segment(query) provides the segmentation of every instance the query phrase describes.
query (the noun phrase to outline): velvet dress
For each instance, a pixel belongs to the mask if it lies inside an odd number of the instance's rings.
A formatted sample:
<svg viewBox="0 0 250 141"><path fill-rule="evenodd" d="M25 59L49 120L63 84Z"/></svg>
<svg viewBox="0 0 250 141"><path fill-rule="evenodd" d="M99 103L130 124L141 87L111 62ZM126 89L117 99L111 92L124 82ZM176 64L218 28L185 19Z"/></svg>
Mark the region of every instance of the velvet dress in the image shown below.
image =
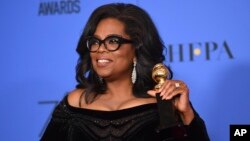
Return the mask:
<svg viewBox="0 0 250 141"><path fill-rule="evenodd" d="M66 95L63 100L58 104L53 113L50 121L40 141L165 141L171 140L175 141L174 139L168 138L167 132L158 128L159 122L159 116L157 107L157 103L145 104L130 108L113 111L102 111L98 110L86 109L74 107L68 104L67 97ZM185 130L183 135L186 136L183 140L194 141L209 141L209 139L204 122L195 111L195 117L192 121L190 125L186 126L180 126L181 131Z"/></svg>

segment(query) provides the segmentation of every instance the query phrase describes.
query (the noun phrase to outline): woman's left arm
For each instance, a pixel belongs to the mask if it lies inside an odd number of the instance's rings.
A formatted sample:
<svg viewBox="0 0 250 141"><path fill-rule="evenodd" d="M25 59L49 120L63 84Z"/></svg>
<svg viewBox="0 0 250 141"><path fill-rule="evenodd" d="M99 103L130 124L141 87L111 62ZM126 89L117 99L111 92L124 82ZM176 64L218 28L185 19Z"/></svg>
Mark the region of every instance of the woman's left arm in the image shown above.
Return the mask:
<svg viewBox="0 0 250 141"><path fill-rule="evenodd" d="M178 112L182 120L183 124L187 127L187 131L191 140L194 141L198 140L209 141L209 139L206 128L204 122L200 117L195 111L190 102L189 95L189 90L187 86L183 81L177 80L166 80L159 90L150 90L149 89L148 94L155 97L156 93L159 93L163 100L168 100L172 99L174 107Z"/></svg>
<svg viewBox="0 0 250 141"><path fill-rule="evenodd" d="M192 120L194 117L194 112L191 105L190 106L189 94L189 90L187 86L183 81L177 80L166 80L159 90L155 91L156 90L152 90L148 91L148 94L152 96L155 96L156 93L159 93L163 100L165 99L166 100L172 99L175 109L179 112L180 116L181 117L184 124L186 125L190 124Z"/></svg>

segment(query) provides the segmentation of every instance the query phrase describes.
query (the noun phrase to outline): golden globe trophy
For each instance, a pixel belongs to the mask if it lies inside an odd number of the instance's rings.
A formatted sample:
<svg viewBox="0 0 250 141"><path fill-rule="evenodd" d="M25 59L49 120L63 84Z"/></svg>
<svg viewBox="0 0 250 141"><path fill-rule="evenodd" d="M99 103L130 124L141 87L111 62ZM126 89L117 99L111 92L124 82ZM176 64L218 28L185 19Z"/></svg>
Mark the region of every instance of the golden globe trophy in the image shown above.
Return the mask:
<svg viewBox="0 0 250 141"><path fill-rule="evenodd" d="M177 126L178 124L176 116L174 107L173 106L172 100L162 100L160 93L157 93L156 95L157 103L159 111L160 121L160 129L168 128L170 127ZM168 69L166 68L164 64L160 63L158 63L153 67L152 74L152 79L158 84L155 86L155 90L157 90L161 88L161 87L164 83L166 79L169 79L170 73Z"/></svg>

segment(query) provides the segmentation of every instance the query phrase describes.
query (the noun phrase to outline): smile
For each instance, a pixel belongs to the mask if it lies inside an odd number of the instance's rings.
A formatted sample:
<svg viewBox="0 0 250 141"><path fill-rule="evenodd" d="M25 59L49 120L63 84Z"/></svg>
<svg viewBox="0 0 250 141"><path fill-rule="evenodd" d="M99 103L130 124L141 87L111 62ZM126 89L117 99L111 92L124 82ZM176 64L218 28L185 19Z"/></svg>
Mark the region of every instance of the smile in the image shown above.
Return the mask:
<svg viewBox="0 0 250 141"><path fill-rule="evenodd" d="M107 63L112 61L105 59L101 59L96 61L99 63Z"/></svg>
<svg viewBox="0 0 250 141"><path fill-rule="evenodd" d="M100 67L107 67L112 61L113 60L105 59L97 59L97 66Z"/></svg>

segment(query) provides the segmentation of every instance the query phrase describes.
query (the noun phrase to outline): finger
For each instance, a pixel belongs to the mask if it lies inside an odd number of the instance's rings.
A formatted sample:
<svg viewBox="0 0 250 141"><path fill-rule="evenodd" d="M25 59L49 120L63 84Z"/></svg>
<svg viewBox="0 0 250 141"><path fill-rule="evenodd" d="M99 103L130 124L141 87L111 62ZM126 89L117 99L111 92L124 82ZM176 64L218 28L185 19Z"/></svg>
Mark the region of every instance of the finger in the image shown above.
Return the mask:
<svg viewBox="0 0 250 141"><path fill-rule="evenodd" d="M167 94L169 95L165 95L164 94L163 99L170 100L168 99L173 99L173 98L178 96L179 97L182 93L184 91L180 90L174 90L171 92Z"/></svg>
<svg viewBox="0 0 250 141"><path fill-rule="evenodd" d="M188 89L177 89L179 88L176 89L169 94L169 95L164 98L168 99L172 99L176 97L177 98L178 98L182 97L182 101L183 99L184 101L188 99Z"/></svg>
<svg viewBox="0 0 250 141"><path fill-rule="evenodd" d="M151 96L156 97L156 93L158 93L154 90L148 90L147 93L148 94Z"/></svg>
<svg viewBox="0 0 250 141"><path fill-rule="evenodd" d="M162 94L163 98L162 96L163 99L167 97L174 91L175 91L176 88L173 83L169 83L171 84L167 84L169 85L162 90Z"/></svg>
<svg viewBox="0 0 250 141"><path fill-rule="evenodd" d="M163 96L169 88L171 86L171 82L167 80L166 80L164 84L162 86L160 90L161 93L160 96Z"/></svg>
<svg viewBox="0 0 250 141"><path fill-rule="evenodd" d="M181 82L183 81L175 80L171 80L171 81L168 85L167 84L168 88L164 88L163 93L164 91L165 97L169 95L171 93L176 90L181 90L185 91L183 90L188 89L185 84L186 83Z"/></svg>
<svg viewBox="0 0 250 141"><path fill-rule="evenodd" d="M162 91L162 92L165 96L165 97L169 95L170 93L176 89L176 87L173 82L169 83Z"/></svg>

